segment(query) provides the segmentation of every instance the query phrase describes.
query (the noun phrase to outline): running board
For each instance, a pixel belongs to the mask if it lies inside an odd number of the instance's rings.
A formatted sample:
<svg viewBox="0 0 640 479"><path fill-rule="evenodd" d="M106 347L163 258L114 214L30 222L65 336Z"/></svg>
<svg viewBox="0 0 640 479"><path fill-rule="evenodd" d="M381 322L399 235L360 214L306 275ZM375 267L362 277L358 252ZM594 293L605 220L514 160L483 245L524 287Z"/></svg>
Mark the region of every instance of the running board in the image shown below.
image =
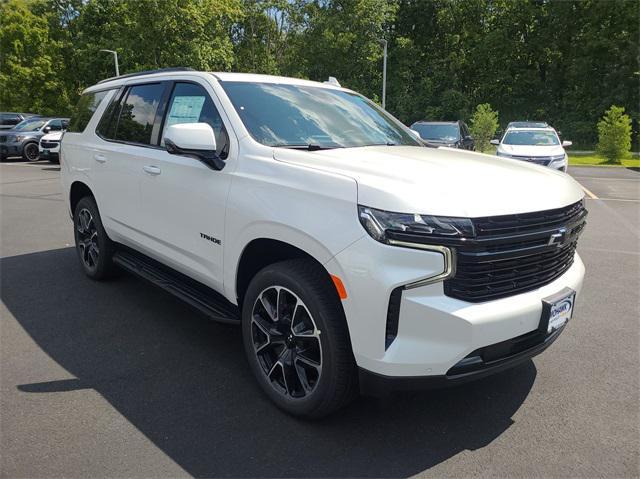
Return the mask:
<svg viewBox="0 0 640 479"><path fill-rule="evenodd" d="M239 309L220 294L208 287L138 252L123 248L116 251L113 257L114 263L126 270L148 281L170 293L194 307L215 321L236 324L240 324L240 318Z"/></svg>

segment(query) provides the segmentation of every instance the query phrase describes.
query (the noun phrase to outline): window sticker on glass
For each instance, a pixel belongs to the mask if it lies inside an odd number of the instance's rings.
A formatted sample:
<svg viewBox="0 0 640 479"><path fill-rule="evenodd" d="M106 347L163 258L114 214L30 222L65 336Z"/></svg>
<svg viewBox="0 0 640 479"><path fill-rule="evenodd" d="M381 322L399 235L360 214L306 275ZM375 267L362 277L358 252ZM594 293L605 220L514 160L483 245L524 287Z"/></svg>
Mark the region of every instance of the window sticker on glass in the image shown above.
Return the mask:
<svg viewBox="0 0 640 479"><path fill-rule="evenodd" d="M167 126L184 123L194 123L199 122L201 113L205 100L205 96L175 96L167 120Z"/></svg>

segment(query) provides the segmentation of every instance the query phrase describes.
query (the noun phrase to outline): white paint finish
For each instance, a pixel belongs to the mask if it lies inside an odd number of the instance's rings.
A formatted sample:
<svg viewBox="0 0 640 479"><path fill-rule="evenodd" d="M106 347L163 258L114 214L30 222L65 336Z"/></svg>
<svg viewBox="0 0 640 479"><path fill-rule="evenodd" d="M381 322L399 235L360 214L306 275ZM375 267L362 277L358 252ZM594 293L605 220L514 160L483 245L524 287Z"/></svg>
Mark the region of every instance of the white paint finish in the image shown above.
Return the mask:
<svg viewBox="0 0 640 479"><path fill-rule="evenodd" d="M458 150L397 146L378 146L318 151L305 151L266 147L252 140L218 80L274 82L338 88L327 84L259 75L176 72L144 76L144 80L189 80L198 82L209 92L227 128L231 141L230 154L222 171L213 171L195 159L173 155L160 148L149 148L104 141L94 134L95 127L110 98L105 98L83 134L66 134L62 143L62 177L66 202L72 181L83 181L94 191L109 235L115 240L130 245L223 293L232 303L236 301L236 272L242 253L252 241L263 238L281 241L302 249L343 280L348 296L343 302L356 360L361 367L389 375L441 374L474 349L534 330L540 315L541 300L567 286L580 290L584 268L578 256L572 268L554 282L532 292L476 305L444 296L441 282L403 292L399 334L389 350L384 349L384 334L389 294L397 286L440 273L444 267L441 253L382 245L368 236L357 219L357 204L397 212L472 217L531 212L562 207L582 199L582 188L568 175L519 161ZM110 81L89 90L135 83L141 79L131 78ZM202 237L200 233L221 240L221 245ZM95 154L104 158L103 164L94 160Z"/></svg>
<svg viewBox="0 0 640 479"><path fill-rule="evenodd" d="M277 148L275 155L280 160L333 172L354 178L358 184L358 200L360 204L390 211L465 217L477 217L539 211L565 206L580 200L584 196L579 185L569 176L541 166L458 149L426 148L403 146L372 146L359 148L340 149L312 152L301 152Z"/></svg>

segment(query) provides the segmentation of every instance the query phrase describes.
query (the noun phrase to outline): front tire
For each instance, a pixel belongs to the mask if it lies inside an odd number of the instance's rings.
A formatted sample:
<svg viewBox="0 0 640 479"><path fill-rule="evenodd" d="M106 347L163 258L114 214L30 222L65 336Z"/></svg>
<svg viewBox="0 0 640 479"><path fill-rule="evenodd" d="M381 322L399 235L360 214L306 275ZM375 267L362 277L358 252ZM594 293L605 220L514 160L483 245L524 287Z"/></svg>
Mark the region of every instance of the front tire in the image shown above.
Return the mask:
<svg viewBox="0 0 640 479"><path fill-rule="evenodd" d="M39 160L39 149L37 143L27 143L23 148L23 159L30 162L35 162Z"/></svg>
<svg viewBox="0 0 640 479"><path fill-rule="evenodd" d="M312 260L298 259L273 264L266 267L253 278L244 297L242 312L243 341L249 364L259 384L272 401L280 408L293 415L314 418L325 416L344 406L355 397L357 390L357 370L353 356L344 312L334 288L325 271Z"/></svg>
<svg viewBox="0 0 640 479"><path fill-rule="evenodd" d="M113 276L117 269L112 261L115 248L113 242L109 239L103 227L97 205L94 198L90 196L85 196L77 203L74 213L74 234L77 253L84 271L89 277L95 280L102 280Z"/></svg>

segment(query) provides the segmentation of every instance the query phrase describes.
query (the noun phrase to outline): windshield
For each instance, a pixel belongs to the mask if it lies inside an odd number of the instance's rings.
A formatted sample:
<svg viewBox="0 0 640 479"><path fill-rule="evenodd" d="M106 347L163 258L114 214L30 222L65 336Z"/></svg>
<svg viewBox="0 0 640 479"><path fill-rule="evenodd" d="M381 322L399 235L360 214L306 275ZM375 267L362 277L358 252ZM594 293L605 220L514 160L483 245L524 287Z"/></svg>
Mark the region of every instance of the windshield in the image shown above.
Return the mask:
<svg viewBox="0 0 640 479"><path fill-rule="evenodd" d="M245 126L256 141L268 146L331 148L342 147L359 147L373 145L405 145L420 146L419 142L388 114L360 95L339 90L327 88L286 84L235 82L226 81L221 83Z"/></svg>
<svg viewBox="0 0 640 479"><path fill-rule="evenodd" d="M47 121L36 119L32 119L30 120L24 120L16 125L13 130L26 131L35 131L40 129Z"/></svg>
<svg viewBox="0 0 640 479"><path fill-rule="evenodd" d="M412 128L419 133L422 139L427 140L452 141L457 141L459 138L459 129L457 124L433 124L417 123L412 126Z"/></svg>
<svg viewBox="0 0 640 479"><path fill-rule="evenodd" d="M557 136L554 132L550 131L520 130L522 131L511 131L506 134L503 140L503 143L509 145L523 145L548 146L559 145L559 141Z"/></svg>

